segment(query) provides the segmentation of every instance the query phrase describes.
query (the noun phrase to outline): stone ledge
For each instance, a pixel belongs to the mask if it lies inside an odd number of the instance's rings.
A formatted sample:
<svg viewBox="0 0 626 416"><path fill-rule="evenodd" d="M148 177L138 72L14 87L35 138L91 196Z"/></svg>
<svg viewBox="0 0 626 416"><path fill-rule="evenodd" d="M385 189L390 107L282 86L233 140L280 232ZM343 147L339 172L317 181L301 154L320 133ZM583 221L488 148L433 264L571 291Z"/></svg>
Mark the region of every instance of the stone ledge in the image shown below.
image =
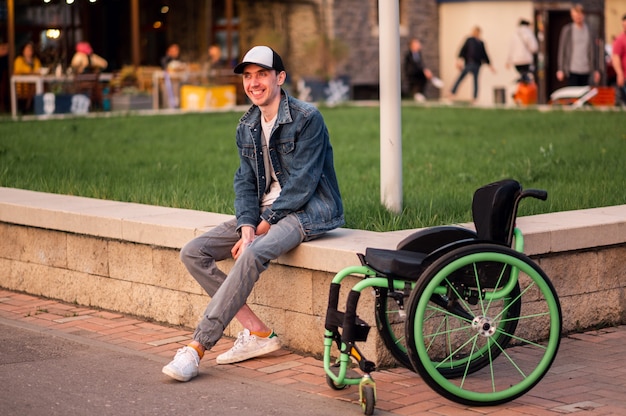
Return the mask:
<svg viewBox="0 0 626 416"><path fill-rule="evenodd" d="M0 222L50 229L163 247L179 249L189 240L232 216L228 215L180 209L46 193L10 188L0 188ZM626 205L538 215L518 218L518 226L523 230L525 237L525 253L529 255L538 255L626 243ZM306 243L276 260L279 264L335 273L347 266L354 265L355 253L364 252L366 247L394 248L398 242L416 230L407 230L384 233L349 229L338 229L317 240ZM474 228L472 224L458 224L468 228Z"/></svg>
<svg viewBox="0 0 626 416"><path fill-rule="evenodd" d="M193 237L231 217L226 215L12 189L0 187L0 270L0 287L140 316L176 325L194 327L209 298L189 275L178 259L179 249ZM525 234L525 254L532 255L552 281L559 295L563 311L564 333L599 325L625 322L626 318L626 271L623 260L626 255L626 205L618 206L531 216L518 218L518 224ZM280 334L286 346L299 351L322 354L319 334L323 333L329 283L335 273L358 262L356 255L367 247L395 248L398 242L415 230L382 233L345 229L338 229L317 240L305 243L277 260L255 287L248 301L249 305ZM374 323L374 297L366 296L360 300L358 314L367 322ZM374 339L363 348L366 355L375 355L380 363L387 354L374 331ZM241 328L233 321L224 333L233 337ZM346 289L360 279L351 275L346 281ZM222 262L226 272L232 265L232 259ZM346 302L344 292L340 303Z"/></svg>

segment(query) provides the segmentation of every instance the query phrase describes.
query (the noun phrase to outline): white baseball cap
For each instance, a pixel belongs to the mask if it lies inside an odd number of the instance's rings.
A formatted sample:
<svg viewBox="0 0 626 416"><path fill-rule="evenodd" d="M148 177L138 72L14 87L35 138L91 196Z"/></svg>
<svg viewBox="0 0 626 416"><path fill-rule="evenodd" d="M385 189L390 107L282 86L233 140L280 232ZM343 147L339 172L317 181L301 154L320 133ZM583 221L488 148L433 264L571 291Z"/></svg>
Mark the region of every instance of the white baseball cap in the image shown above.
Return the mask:
<svg viewBox="0 0 626 416"><path fill-rule="evenodd" d="M285 69L281 58L274 50L267 46L255 46L246 53L242 60L234 69L234 73L239 74L243 73L245 66L251 64L255 64L267 69L273 69L278 72L285 71Z"/></svg>

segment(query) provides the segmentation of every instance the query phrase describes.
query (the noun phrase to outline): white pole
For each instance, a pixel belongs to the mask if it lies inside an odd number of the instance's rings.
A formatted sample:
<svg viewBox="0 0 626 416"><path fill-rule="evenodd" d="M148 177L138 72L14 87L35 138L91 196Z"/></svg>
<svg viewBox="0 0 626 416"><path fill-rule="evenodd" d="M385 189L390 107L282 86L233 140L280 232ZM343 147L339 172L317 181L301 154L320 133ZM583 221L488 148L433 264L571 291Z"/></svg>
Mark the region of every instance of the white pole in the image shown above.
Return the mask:
<svg viewBox="0 0 626 416"><path fill-rule="evenodd" d="M380 90L380 161L381 203L389 210L397 214L402 212L402 151L401 128L401 94L400 61L399 12L399 0L379 1L379 30Z"/></svg>

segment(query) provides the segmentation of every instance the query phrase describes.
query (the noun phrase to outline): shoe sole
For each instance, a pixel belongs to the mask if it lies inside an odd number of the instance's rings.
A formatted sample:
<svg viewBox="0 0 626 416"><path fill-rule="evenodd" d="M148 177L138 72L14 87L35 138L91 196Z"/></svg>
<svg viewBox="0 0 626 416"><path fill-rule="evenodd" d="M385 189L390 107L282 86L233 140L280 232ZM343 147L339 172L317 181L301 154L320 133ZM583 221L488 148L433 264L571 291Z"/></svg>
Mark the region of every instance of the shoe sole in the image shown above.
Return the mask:
<svg viewBox="0 0 626 416"><path fill-rule="evenodd" d="M162 372L166 375L178 381L182 382L186 382L197 376L198 374L197 372L189 377L183 377L173 371L166 366L162 368Z"/></svg>
<svg viewBox="0 0 626 416"><path fill-rule="evenodd" d="M220 355L216 359L216 363L221 365L224 364L230 364L244 361L264 355L265 355L278 350L281 349L281 345L279 341L278 343L270 344L263 348L249 353L246 355L240 355L236 357L228 358L220 358Z"/></svg>

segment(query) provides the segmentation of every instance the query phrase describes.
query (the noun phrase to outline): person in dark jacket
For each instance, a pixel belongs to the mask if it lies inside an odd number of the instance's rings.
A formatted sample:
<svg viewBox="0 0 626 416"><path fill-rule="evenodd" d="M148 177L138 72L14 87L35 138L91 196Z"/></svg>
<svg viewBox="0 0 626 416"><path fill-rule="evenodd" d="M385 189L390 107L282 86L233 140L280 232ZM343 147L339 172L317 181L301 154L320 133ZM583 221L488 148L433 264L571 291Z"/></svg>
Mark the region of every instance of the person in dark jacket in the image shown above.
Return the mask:
<svg viewBox="0 0 626 416"><path fill-rule="evenodd" d="M478 77L480 68L483 63L488 65L495 74L495 70L491 64L483 42L480 38L481 30L479 26L474 27L470 36L465 41L458 55L457 66L461 72L450 93L454 96L461 82L469 72L473 75L474 81L473 98L472 102L476 102L479 87L478 82Z"/></svg>
<svg viewBox="0 0 626 416"><path fill-rule="evenodd" d="M408 87L407 92L417 101L425 101L425 87L428 80L432 78L432 72L427 68L425 66L421 49L421 43L418 39L414 38L409 41L409 49L406 54L404 60L404 68L405 78Z"/></svg>

